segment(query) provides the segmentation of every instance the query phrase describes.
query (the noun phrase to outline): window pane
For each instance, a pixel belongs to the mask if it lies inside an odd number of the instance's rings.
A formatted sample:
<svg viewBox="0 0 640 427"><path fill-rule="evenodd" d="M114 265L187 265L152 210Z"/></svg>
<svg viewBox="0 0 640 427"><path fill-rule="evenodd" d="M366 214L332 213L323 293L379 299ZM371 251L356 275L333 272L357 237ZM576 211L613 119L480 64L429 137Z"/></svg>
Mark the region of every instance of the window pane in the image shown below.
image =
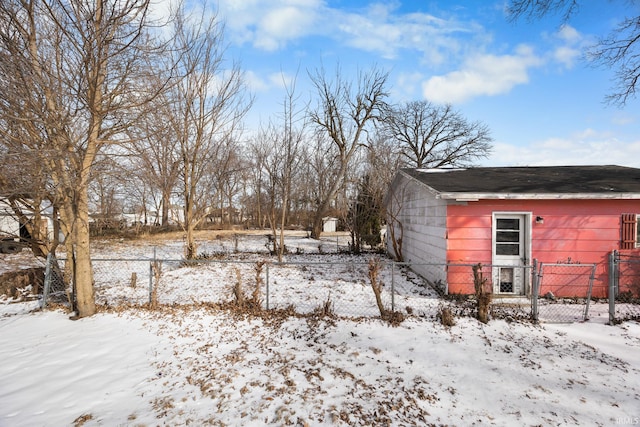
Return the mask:
<svg viewBox="0 0 640 427"><path fill-rule="evenodd" d="M499 242L519 242L520 233L517 231L497 231L496 234L496 241Z"/></svg>
<svg viewBox="0 0 640 427"><path fill-rule="evenodd" d="M500 243L502 244L496 244L496 255L519 255L519 244Z"/></svg>
<svg viewBox="0 0 640 427"><path fill-rule="evenodd" d="M496 228L500 230L519 230L519 219L515 218L513 219L496 219Z"/></svg>

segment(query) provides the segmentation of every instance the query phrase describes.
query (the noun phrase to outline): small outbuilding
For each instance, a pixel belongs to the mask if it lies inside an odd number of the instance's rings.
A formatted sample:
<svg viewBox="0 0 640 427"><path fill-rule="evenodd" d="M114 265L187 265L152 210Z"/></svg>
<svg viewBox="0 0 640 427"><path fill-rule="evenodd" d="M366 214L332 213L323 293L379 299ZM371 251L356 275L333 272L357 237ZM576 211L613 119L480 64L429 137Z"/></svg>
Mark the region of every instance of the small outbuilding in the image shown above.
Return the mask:
<svg viewBox="0 0 640 427"><path fill-rule="evenodd" d="M332 217L324 217L323 220L323 232L331 233L332 232L336 232L337 230L338 218Z"/></svg>
<svg viewBox="0 0 640 427"><path fill-rule="evenodd" d="M448 265L468 263L501 266L492 270L493 293L511 295L527 295L530 291L531 270L523 267L531 265L533 258L541 263L571 263L596 264L592 297L606 297L608 284L608 259L613 250L640 257L640 169L617 166L551 166L547 167L490 167L459 169L401 169L394 178L386 197L388 249L391 254L400 252L405 262L410 263L413 270L435 283L441 283L448 293L472 294L474 289L468 278L460 279Z"/></svg>

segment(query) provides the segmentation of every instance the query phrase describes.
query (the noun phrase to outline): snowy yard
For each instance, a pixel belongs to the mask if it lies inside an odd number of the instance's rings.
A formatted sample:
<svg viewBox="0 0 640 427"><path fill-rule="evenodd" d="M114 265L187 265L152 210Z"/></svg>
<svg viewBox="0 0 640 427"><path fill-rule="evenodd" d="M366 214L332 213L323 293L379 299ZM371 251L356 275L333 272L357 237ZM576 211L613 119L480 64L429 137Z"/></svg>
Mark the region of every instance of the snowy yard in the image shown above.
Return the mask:
<svg viewBox="0 0 640 427"><path fill-rule="evenodd" d="M640 423L640 325L633 321L610 327L596 307L588 323L533 325L529 323L494 320L485 325L470 317L456 318L456 325L447 329L430 315L410 317L396 328L375 318L343 319L289 316L248 317L214 307L204 296L230 299L230 286L237 276L232 267L215 264L184 268L168 268L160 283L159 298L163 303L182 302L153 311L136 308L102 310L93 317L71 322L62 310L38 311L38 301L14 303L0 300L0 426L89 426L228 425L233 426L332 425L493 425L502 426L525 425L631 425ZM307 266L274 273L273 282L295 295L283 295L282 301L306 302L297 283L303 282L329 290L334 282L333 294L349 292L356 299L342 307L336 304L336 313L361 303L358 299L374 297L366 282L366 268ZM435 312L442 302L406 273L404 282L397 282L402 294L400 307L415 305L420 293L424 311L429 307ZM96 244L96 257L150 256L149 243L111 243ZM244 252L235 239L201 242L201 252ZM132 299L139 290L125 287L124 278L121 288L103 286L97 296L113 300L118 294ZM320 251L327 252L338 243L299 240L306 245L296 257L318 257L318 245L327 245ZM180 240L172 242L155 242L157 256L179 258ZM251 283L255 259L247 255L246 270L240 271L244 282ZM307 301L308 309L316 308L327 295L320 293L317 300ZM241 239L254 250L263 242ZM5 256L3 267L19 260ZM196 305L188 300L192 294L199 294ZM350 273L358 274L354 281L346 282ZM334 261L342 259L339 254L328 255Z"/></svg>

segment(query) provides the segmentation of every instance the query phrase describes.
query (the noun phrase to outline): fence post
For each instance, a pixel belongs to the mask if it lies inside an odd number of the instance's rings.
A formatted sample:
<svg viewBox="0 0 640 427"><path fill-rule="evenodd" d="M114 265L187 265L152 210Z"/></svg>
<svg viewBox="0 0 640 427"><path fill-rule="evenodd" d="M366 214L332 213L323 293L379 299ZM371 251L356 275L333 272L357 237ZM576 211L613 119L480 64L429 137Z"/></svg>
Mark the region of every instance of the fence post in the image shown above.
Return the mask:
<svg viewBox="0 0 640 427"><path fill-rule="evenodd" d="M48 296L50 290L51 278L51 272L52 254L50 251L47 255L46 262L45 273L43 287L43 295L41 307L43 309L46 307Z"/></svg>
<svg viewBox="0 0 640 427"><path fill-rule="evenodd" d="M154 272L153 270L156 263L156 258L157 254L156 251L156 247L154 247L153 250L153 261L150 263L149 268L149 305L151 306L152 302L153 286L153 280Z"/></svg>
<svg viewBox="0 0 640 427"><path fill-rule="evenodd" d="M392 261L391 266L391 308L392 312L395 312L395 261Z"/></svg>
<svg viewBox="0 0 640 427"><path fill-rule="evenodd" d="M592 295L592 289L595 277L596 268L596 264L594 264L592 268L589 280L589 285L586 304L583 320L585 321L589 320L589 311L590 303Z"/></svg>
<svg viewBox="0 0 640 427"><path fill-rule="evenodd" d="M267 262L266 267L266 284L265 288L266 294L266 310L269 310L269 265Z"/></svg>
<svg viewBox="0 0 640 427"><path fill-rule="evenodd" d="M531 297L532 307L532 318L534 322L539 322L538 307L538 302L539 286L540 286L539 282L538 265L537 259L533 260L532 285L532 293Z"/></svg>
<svg viewBox="0 0 640 427"><path fill-rule="evenodd" d="M608 273L609 283L608 291L609 307L609 324L614 326L615 322L615 301L617 270L616 260L617 256L617 251L613 250L609 255L609 269Z"/></svg>

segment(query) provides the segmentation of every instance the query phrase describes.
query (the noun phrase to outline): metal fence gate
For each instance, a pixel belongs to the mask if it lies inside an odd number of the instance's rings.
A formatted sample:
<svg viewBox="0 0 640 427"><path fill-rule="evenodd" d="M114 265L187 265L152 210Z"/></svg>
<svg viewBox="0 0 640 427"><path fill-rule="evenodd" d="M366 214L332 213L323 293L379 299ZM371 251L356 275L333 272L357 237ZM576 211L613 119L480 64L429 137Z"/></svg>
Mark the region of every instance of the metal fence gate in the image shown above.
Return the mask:
<svg viewBox="0 0 640 427"><path fill-rule="evenodd" d="M615 249L610 255L609 260L609 315L610 323L615 323L627 320L640 320L640 256L631 254L622 254Z"/></svg>
<svg viewBox="0 0 640 427"><path fill-rule="evenodd" d="M534 271L532 291L532 316L535 321L554 323L568 323L589 320L589 308L597 264L574 264L562 263L550 264L540 263Z"/></svg>

